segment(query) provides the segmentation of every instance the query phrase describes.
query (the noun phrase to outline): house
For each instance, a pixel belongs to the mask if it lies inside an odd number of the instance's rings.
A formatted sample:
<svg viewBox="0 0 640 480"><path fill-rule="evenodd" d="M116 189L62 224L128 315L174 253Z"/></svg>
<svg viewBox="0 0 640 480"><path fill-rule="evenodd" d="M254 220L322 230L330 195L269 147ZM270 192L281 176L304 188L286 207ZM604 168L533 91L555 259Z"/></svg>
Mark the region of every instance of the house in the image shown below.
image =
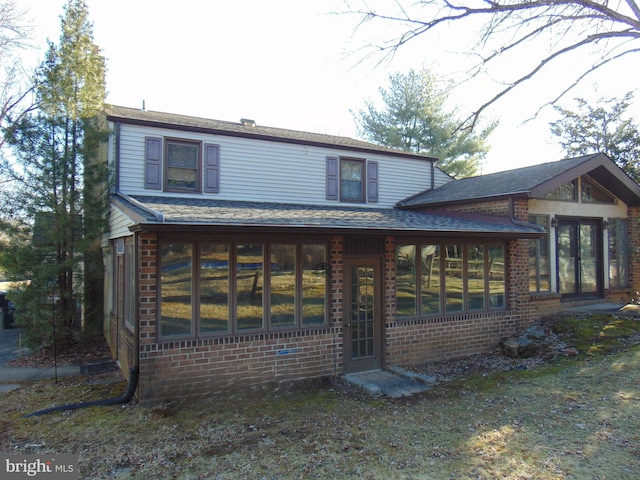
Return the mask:
<svg viewBox="0 0 640 480"><path fill-rule="evenodd" d="M195 397L296 379L313 378L463 356L487 350L543 314L569 304L626 300L639 282L633 248L638 246L639 187L603 154L456 181L437 168L436 159L342 137L263 127L250 120L227 122L113 106L105 110L110 134L106 157L114 174L109 231L103 242L105 265L105 332L113 354L123 370L139 367L138 397L142 402Z"/></svg>

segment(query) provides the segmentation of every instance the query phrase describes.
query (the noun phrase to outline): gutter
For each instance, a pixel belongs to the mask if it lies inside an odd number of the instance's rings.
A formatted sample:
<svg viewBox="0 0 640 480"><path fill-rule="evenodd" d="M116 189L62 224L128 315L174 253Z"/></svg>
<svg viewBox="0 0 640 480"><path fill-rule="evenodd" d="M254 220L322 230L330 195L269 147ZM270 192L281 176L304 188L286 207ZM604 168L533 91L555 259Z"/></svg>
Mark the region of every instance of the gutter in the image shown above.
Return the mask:
<svg viewBox="0 0 640 480"><path fill-rule="evenodd" d="M122 208L127 210L129 216L137 223L149 222L149 219L143 217L138 213L131 211L131 208L121 202L123 201L135 206L136 207L154 217L152 221L160 223L164 223L164 216L161 212L154 210L137 200L121 192L119 192L113 195L113 201L117 202Z"/></svg>
<svg viewBox="0 0 640 480"><path fill-rule="evenodd" d="M542 226L518 220L515 218L514 205L514 198L510 196L509 201L509 214L510 220L513 224L524 227L533 228L537 228L541 232L545 232L545 230Z"/></svg>

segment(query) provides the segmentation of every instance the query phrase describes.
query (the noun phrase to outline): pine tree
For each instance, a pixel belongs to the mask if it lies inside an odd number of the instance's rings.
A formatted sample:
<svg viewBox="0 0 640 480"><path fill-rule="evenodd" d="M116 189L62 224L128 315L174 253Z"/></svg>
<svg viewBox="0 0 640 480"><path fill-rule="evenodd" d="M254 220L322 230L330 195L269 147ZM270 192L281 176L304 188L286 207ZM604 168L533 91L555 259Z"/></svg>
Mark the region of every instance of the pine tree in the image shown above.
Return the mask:
<svg viewBox="0 0 640 480"><path fill-rule="evenodd" d="M94 273L96 258L86 259L87 250L100 236L104 226L106 166L93 163L102 136L95 119L102 110L105 97L105 62L93 40L92 25L88 19L88 8L84 0L69 0L65 7L61 22L62 31L59 45L50 44L44 62L36 74L37 112L26 116L6 131L7 139L15 155L14 163L4 162L4 169L14 181L11 210L15 227L12 245L16 252L16 267L32 280L22 299L22 306L29 312L21 322L33 331L32 343L45 343L51 334L45 321L50 304L59 340L69 340L83 294L85 271L93 272L92 282L101 276ZM24 231L32 231L32 239L27 250L24 240Z"/></svg>
<svg viewBox="0 0 640 480"><path fill-rule="evenodd" d="M554 107L561 116L559 120L550 124L551 132L558 137L560 144L568 156L576 156L602 152L606 154L632 178L640 183L640 131L632 118L627 113L633 99L633 93L629 92L622 98L601 98L592 105L587 100L580 98L575 99L577 106L576 110L559 107Z"/></svg>
<svg viewBox="0 0 640 480"><path fill-rule="evenodd" d="M446 110L447 95L438 85L436 77L426 69L418 72L411 70L406 74L396 73L389 76L389 89L380 88L384 108L380 110L370 102L366 102L365 109L360 111L356 117L360 135L365 139L374 143L411 152L429 155L439 159L438 166L454 177L460 178L479 174L479 163L489 150L487 138L497 124L492 124L477 134L460 128L461 123L456 118L456 112Z"/></svg>

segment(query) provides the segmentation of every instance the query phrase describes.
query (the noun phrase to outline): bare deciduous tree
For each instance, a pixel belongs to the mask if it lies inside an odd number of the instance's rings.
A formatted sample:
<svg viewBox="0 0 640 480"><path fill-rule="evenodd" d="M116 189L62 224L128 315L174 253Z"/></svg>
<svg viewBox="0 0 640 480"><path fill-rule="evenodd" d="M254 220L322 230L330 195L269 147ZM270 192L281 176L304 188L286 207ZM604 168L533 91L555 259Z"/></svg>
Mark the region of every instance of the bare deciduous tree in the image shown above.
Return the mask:
<svg viewBox="0 0 640 480"><path fill-rule="evenodd" d="M14 0L0 1L0 129L4 130L9 124L17 120L33 109L33 104L27 100L32 90L28 77L24 72L21 60L17 52L25 48L30 48L29 41L32 27L26 22L26 12L19 8ZM0 149L4 144L4 135L0 134Z"/></svg>
<svg viewBox="0 0 640 480"><path fill-rule="evenodd" d="M383 22L386 26L393 24L401 28L398 34L370 45L372 49L370 55L392 56L407 43L423 35L434 34L446 25L458 27L460 35L478 31L470 52L478 57L469 73L472 78L503 58L526 51L517 59L529 61L528 66L510 79L501 79L501 88L474 110L468 120L468 126L474 127L479 114L515 88L540 74L548 65L567 60L572 56L587 54L589 61L581 70L567 72L557 93L546 105L553 105L589 75L640 51L640 8L635 0L622 0L615 2L604 0L425 0L415 2L411 0L397 0L371 5L365 1L363 8L355 8L350 11L361 16L360 28L372 22ZM433 41L436 49L442 47ZM383 32L390 29L378 29Z"/></svg>

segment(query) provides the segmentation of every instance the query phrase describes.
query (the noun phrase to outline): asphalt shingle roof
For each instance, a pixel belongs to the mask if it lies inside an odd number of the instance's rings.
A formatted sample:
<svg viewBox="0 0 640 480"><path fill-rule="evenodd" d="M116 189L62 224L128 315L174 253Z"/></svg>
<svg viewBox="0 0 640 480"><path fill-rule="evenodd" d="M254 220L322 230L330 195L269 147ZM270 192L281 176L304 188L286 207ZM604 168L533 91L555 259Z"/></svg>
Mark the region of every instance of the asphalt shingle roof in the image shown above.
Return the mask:
<svg viewBox="0 0 640 480"><path fill-rule="evenodd" d="M436 189L426 191L402 201L398 205L404 207L463 201L503 196L526 195L536 187L601 154L592 155L552 162L474 177L465 178L452 181Z"/></svg>
<svg viewBox="0 0 640 480"><path fill-rule="evenodd" d="M116 195L114 200L140 216L137 222L151 228L163 225L181 225L223 227L269 227L279 229L311 229L331 231L355 230L365 232L384 232L468 234L499 235L515 237L535 236L541 231L534 225L512 223L507 219L449 213L425 213L395 209L386 209L340 206L322 206L230 201L208 199L150 196L131 196Z"/></svg>
<svg viewBox="0 0 640 480"><path fill-rule="evenodd" d="M276 128L259 125L249 126L239 122L224 121L169 113L151 111L119 106L110 106L105 109L105 114L109 120L135 124L142 124L175 129L198 131L208 133L235 136L290 143L299 143L310 145L326 146L364 152L374 152L429 161L436 161L437 159L424 155L394 149L347 137Z"/></svg>
<svg viewBox="0 0 640 480"><path fill-rule="evenodd" d="M493 198L512 196L523 196L535 198L543 198L545 194L586 173L602 186L629 205L640 205L640 186L605 154L598 153L590 155L547 163L475 177L452 181L434 190L428 190L398 202L397 206L407 208L425 206L440 206L450 203L462 203L486 200Z"/></svg>

